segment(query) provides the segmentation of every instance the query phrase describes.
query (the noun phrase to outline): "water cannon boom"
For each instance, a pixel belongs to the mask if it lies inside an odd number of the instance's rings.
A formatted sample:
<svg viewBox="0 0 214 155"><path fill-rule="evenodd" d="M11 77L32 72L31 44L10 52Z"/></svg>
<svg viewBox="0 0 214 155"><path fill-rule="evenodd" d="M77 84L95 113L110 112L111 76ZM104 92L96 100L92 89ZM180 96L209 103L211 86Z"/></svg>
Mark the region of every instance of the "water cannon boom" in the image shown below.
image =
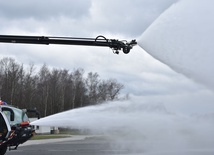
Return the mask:
<svg viewBox="0 0 214 155"><path fill-rule="evenodd" d="M106 47L108 47L112 49L115 54L119 54L120 49L121 50L126 54L128 54L133 47L134 46L137 44L136 40L133 40L129 42L125 41L120 41L116 39L108 39L103 36L98 36L95 38L85 38L65 37L59 37L39 36L28 36L8 35L0 35L0 42L3 43L15 43L34 44L43 44L47 45L52 44L73 45L95 46Z"/></svg>

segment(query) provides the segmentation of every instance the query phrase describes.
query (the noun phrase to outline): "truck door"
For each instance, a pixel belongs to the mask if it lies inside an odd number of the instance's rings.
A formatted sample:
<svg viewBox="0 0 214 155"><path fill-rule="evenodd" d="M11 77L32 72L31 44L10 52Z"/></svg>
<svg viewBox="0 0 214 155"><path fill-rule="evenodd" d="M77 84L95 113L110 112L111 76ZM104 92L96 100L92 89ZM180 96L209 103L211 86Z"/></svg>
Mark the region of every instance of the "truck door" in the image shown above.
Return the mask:
<svg viewBox="0 0 214 155"><path fill-rule="evenodd" d="M7 118L4 114L4 112L3 114L0 110L0 146L2 142L7 138L8 138L9 133L11 129L10 126L9 122Z"/></svg>

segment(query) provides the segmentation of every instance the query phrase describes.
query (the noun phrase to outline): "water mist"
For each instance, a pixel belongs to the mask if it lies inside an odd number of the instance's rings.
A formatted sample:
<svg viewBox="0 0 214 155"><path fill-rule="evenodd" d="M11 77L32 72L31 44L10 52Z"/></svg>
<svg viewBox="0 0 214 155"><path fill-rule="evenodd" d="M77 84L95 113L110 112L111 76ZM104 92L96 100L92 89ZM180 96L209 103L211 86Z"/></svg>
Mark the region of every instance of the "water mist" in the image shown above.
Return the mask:
<svg viewBox="0 0 214 155"><path fill-rule="evenodd" d="M32 123L33 125L50 126L59 126L80 129L87 129L96 134L108 135L112 141L112 148L119 148L127 150L132 154L177 154L175 155L186 154L190 155L193 154L214 154L214 115L194 115L182 114L175 111L171 111L166 105L170 104L166 99L165 103L150 99L149 101L144 98L133 97L128 101L118 101L99 105L76 109L56 114L39 120ZM214 32L214 25L213 18L207 15L214 14L214 10L212 7L214 3L212 0L181 0L172 6L159 17L143 34L138 41L139 45L147 52L157 59L171 67L175 71L183 74L205 85L214 90L214 80L213 82L214 72L212 66L214 66L214 52L213 54L214 44L212 43Z"/></svg>

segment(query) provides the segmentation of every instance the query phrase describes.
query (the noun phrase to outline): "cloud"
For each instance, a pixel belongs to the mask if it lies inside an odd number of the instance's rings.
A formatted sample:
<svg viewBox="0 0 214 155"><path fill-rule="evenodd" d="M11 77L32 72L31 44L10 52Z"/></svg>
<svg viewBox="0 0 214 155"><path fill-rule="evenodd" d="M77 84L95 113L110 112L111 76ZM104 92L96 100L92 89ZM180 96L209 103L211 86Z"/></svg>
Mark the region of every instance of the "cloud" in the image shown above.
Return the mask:
<svg viewBox="0 0 214 155"><path fill-rule="evenodd" d="M60 0L62 1L52 0L41 1L33 0L30 1L26 0L20 0L19 3L14 3L14 1L10 0L6 1L0 1L0 9L1 17L7 18L11 20L13 20L28 19L33 18L37 20L49 20L52 18L58 18L62 16L65 16L71 18L80 18L88 14L90 6L91 6L91 1L87 0L81 0L77 1L73 0Z"/></svg>
<svg viewBox="0 0 214 155"><path fill-rule="evenodd" d="M137 1L128 0L124 1L120 0L115 1L111 0L107 1L91 0L81 0L77 1L73 0L64 0L58 1L52 0L48 0L40 2L35 0L31 1L24 0L20 0L19 3L14 3L10 0L6 1L0 1L0 12L1 26L2 28L10 26L11 27L16 27L17 32L21 31L25 31L33 33L42 33L68 35L90 36L93 34L110 34L122 34L120 35L135 37L140 35L164 10L177 0L162 0L158 2L154 0L150 1L146 0L135 0Z"/></svg>
<svg viewBox="0 0 214 155"><path fill-rule="evenodd" d="M10 0L5 1L0 1L0 17L1 25L0 34L36 35L83 37L95 37L100 34L104 35L108 38L119 39L125 39L129 40L138 38L145 29L168 7L178 0L128 0L124 1L120 0L115 1L111 0L81 0L77 1L71 0L64 0L58 1L52 0L48 0L40 2L33 0L34 1L21 0L15 4ZM206 89L199 85L174 72L168 67L150 56L138 46L134 47L128 55L123 54L122 52L118 55L113 54L111 49L100 47L66 46L56 45L28 45L0 44L1 58L7 56L11 56L21 63L28 64L33 62L36 65L41 66L44 62L49 66L60 68L65 68L71 70L74 68L84 68L86 73L90 71L97 72L102 79L114 78L125 85L125 89L123 93L130 93L138 96L142 95L145 96L187 93L197 91L197 89Z"/></svg>
<svg viewBox="0 0 214 155"><path fill-rule="evenodd" d="M119 1L121 0L117 1L112 0L106 1L93 0L92 3L91 14L91 18L93 25L96 25L98 30L103 32L107 31L113 33L126 35L124 36L138 36L168 7L174 2L177 0L162 0L157 2L156 0L139 0L131 1L133 0Z"/></svg>

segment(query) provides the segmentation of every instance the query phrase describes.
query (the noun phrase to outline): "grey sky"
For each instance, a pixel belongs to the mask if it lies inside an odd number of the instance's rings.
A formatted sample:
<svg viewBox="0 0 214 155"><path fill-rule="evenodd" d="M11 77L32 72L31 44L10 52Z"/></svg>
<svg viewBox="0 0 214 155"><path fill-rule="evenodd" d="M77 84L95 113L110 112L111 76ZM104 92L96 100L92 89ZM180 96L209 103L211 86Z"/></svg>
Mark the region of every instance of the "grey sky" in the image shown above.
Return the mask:
<svg viewBox="0 0 214 155"><path fill-rule="evenodd" d="M99 35L103 35L108 38L125 40L137 39L156 18L173 3L177 2L177 0L77 0L47 0L43 1L33 0L19 0L18 2L14 0L0 0L0 17L1 25L0 34L36 35L60 36L83 37L95 37ZM54 67L70 69L77 68L81 68L85 69L86 73L90 71L97 72L103 79L108 78L115 78L120 82L124 83L125 87L124 93L128 93L132 95L144 97L149 96L176 96L176 100L184 95L187 101L193 95L202 93L202 97L209 97L211 101L214 97L205 87L195 83L182 75L175 72L160 62L156 60L139 47L137 45L127 56L120 52L120 55L114 55L110 49L106 48L71 46L51 45L47 46L43 45L26 45L0 44L0 58L7 56L13 57L18 61L25 64L33 63L37 65L41 65L45 63L50 66ZM207 90L209 95L205 93Z"/></svg>
<svg viewBox="0 0 214 155"><path fill-rule="evenodd" d="M119 0L115 1L111 0L107 1L107 0L102 1L96 0L81 0L77 1L71 0L63 0L59 1L53 0L40 1L32 0L33 1L23 0L19 1L19 3L13 3L13 0L4 1L2 0L0 2L0 16L2 21L2 28L8 28L8 23L11 26L19 26L18 30L19 29L33 33L39 33L40 28L44 29L51 35L55 34L68 35L87 35L91 36L92 33L111 33L122 34L122 35L135 37L140 35L151 23L157 17L168 7L177 0L159 0L158 2L155 0L134 0L136 1L129 0L123 1Z"/></svg>

